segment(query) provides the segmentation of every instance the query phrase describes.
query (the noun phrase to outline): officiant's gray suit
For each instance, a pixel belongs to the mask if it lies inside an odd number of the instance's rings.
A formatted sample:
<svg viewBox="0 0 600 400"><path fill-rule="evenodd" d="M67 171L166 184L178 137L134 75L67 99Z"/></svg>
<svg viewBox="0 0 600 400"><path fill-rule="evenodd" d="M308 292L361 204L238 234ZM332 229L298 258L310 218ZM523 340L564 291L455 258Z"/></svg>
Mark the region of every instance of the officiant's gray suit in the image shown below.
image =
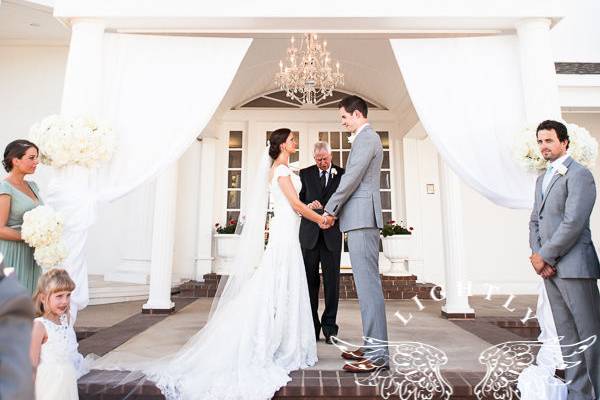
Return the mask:
<svg viewBox="0 0 600 400"><path fill-rule="evenodd" d="M347 233L349 252L360 306L364 337L387 341L387 327L384 302L379 271L379 244L380 230L383 226L380 193L380 173L383 157L383 149L379 135L367 124L354 139L344 174L336 191L324 207L326 213L338 217L340 230ZM363 348L366 352L366 358L378 363L388 364L388 346L377 347L371 346L365 341Z"/></svg>
<svg viewBox="0 0 600 400"><path fill-rule="evenodd" d="M596 198L596 189L594 179L590 171L568 156L562 164L568 169L564 175L557 173L553 176L544 193L542 193L543 174L537 179L534 205L529 224L530 230L529 240L532 251L540 254L545 262L555 267L557 272L553 277L544 280L557 330L558 336L564 336L561 344L573 344L597 334L596 343L585 351L578 359L582 361L581 365L566 369L566 382L570 381L568 399L572 400L600 398L600 299L597 283L600 273L599 261L591 238L590 217ZM592 385L595 390L595 398L592 394ZM562 353L567 354L571 349Z"/></svg>

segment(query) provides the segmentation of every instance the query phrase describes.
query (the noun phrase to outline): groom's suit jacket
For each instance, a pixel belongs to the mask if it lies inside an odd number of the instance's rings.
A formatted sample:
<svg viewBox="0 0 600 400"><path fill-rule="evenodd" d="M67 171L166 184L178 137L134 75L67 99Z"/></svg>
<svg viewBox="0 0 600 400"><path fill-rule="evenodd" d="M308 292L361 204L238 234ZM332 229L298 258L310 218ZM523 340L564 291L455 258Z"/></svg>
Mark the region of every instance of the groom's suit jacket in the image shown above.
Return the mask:
<svg viewBox="0 0 600 400"><path fill-rule="evenodd" d="M327 203L332 195L338 188L341 178L345 170L338 166L332 164L330 171L337 170L336 174L330 173L330 177L325 188L321 190L320 177L320 169L315 165L300 170L299 174L302 184L302 188L299 194L299 198L303 203L308 204L317 200L323 205ZM299 237L302 248L309 249L314 249L318 241L320 229L318 224L303 218L300 225ZM331 251L341 251L342 237L337 220L333 227L323 231L323 237L327 247Z"/></svg>
<svg viewBox="0 0 600 400"><path fill-rule="evenodd" d="M568 156L563 165L567 168L567 172L563 175L556 173L552 178L546 189L545 195L542 194L542 188L543 174L538 177L536 184L535 199L529 225L530 231L529 240L532 251L539 253L546 262L556 268L558 278L600 278L600 267L597 254L591 238L590 223L590 216L595 202L596 192L594 179L590 171Z"/></svg>
<svg viewBox="0 0 600 400"><path fill-rule="evenodd" d="M331 197L325 206L325 210L328 214L338 217L340 224L340 229L344 232L365 228L383 228L383 219L381 209L380 186L380 171L383 158L383 147L379 136L368 124L355 138L349 155L345 173L340 182L338 189Z"/></svg>

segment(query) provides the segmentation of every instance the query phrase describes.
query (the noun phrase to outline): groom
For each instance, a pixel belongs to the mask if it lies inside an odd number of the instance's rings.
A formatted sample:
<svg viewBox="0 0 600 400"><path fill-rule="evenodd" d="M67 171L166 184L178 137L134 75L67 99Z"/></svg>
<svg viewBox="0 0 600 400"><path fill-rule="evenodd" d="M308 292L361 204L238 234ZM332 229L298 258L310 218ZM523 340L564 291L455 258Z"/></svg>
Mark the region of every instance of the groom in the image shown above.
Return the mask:
<svg viewBox="0 0 600 400"><path fill-rule="evenodd" d="M347 96L338 105L342 126L352 132L349 140L352 145L345 171L338 188L324 207L328 225L332 225L337 217L341 230L347 233L349 250L353 273L359 301L365 341L362 349L342 353L342 357L356 362L345 364L344 369L350 372L370 372L383 368L388 368L387 327L383 295L378 266L380 230L383 226L382 219L380 193L380 173L383 156L383 149L379 135L371 127L367 119L368 108L366 102L358 96ZM377 345L370 343L371 338L385 343Z"/></svg>
<svg viewBox="0 0 600 400"><path fill-rule="evenodd" d="M532 251L531 262L537 273L543 277L558 335L563 338L561 345L573 344L597 335L596 342L575 359L571 356L568 361L577 361L581 364L565 369L569 400L600 399L600 297L596 280L600 277L600 264L591 238L590 217L595 201L596 191L594 179L590 171L567 155L569 144L568 132L564 124L556 121L544 121L538 127L536 132L540 153L549 163L547 171L537 179L534 205L529 224L530 230L529 242ZM573 349L565 349L564 355L571 353Z"/></svg>

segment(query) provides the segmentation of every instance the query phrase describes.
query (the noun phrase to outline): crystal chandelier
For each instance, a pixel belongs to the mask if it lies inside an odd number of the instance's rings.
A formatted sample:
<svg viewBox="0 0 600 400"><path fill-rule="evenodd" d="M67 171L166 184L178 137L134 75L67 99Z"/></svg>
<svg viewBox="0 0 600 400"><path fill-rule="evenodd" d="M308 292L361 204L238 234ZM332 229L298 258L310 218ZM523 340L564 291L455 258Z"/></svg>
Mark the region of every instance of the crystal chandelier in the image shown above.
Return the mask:
<svg viewBox="0 0 600 400"><path fill-rule="evenodd" d="M286 91L286 96L302 103L315 105L331 95L336 85L343 85L343 75L340 71L340 65L337 61L335 72L330 65L331 60L326 41L321 45L317 39L317 34L305 33L298 49L295 44L295 38L291 37L290 46L287 50L287 58L284 66L283 60L279 62L280 72L275 75L275 82L281 89Z"/></svg>

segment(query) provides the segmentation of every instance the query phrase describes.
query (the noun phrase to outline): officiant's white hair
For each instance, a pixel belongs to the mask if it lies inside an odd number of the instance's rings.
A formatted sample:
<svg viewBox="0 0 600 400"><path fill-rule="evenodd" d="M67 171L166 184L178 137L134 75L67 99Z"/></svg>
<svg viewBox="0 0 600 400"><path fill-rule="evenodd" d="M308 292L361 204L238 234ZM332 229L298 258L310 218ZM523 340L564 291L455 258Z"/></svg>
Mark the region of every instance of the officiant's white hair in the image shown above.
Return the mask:
<svg viewBox="0 0 600 400"><path fill-rule="evenodd" d="M331 148L328 142L322 141L317 141L314 146L314 149L313 154L315 154L322 150L325 150L329 153L331 153Z"/></svg>

